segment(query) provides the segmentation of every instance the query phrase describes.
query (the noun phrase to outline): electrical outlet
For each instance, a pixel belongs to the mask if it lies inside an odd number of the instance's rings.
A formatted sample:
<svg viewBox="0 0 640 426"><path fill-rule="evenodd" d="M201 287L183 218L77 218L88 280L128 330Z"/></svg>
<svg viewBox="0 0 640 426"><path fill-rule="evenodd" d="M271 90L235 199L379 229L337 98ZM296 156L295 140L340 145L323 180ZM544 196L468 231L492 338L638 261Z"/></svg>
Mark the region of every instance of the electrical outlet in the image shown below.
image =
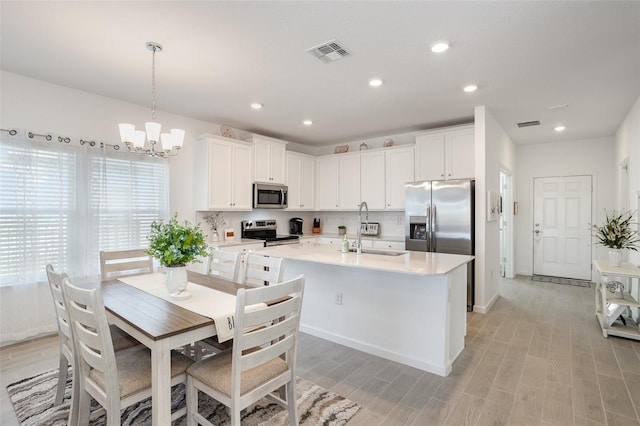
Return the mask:
<svg viewBox="0 0 640 426"><path fill-rule="evenodd" d="M337 292L335 296L335 304L340 305L342 305L342 302L343 294L339 292Z"/></svg>

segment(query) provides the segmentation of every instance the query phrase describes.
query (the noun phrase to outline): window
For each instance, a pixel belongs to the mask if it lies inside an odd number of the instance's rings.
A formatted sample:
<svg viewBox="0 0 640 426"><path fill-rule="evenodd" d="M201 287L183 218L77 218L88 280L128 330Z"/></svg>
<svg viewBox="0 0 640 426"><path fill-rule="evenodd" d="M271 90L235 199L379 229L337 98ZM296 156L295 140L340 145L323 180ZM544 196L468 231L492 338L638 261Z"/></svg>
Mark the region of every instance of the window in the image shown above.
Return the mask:
<svg viewBox="0 0 640 426"><path fill-rule="evenodd" d="M24 140L16 137L11 138L3 136L0 151L0 286L12 286L46 281L45 267L49 262L58 270L66 272L75 279L99 276L99 251L146 247L151 221L168 217L168 165L165 160L140 157L108 148L77 146L55 142Z"/></svg>

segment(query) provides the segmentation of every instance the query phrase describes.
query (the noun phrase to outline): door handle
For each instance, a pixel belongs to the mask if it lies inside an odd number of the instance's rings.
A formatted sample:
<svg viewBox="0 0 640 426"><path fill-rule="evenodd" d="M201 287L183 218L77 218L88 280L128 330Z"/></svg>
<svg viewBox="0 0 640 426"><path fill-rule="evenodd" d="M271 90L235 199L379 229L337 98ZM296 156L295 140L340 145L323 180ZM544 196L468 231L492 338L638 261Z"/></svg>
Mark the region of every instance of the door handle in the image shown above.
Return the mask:
<svg viewBox="0 0 640 426"><path fill-rule="evenodd" d="M539 234L541 231L537 229L533 232L537 233L535 234Z"/></svg>
<svg viewBox="0 0 640 426"><path fill-rule="evenodd" d="M432 205L432 235L432 246L431 250L432 252L436 252L436 227L435 229L436 223L436 205Z"/></svg>

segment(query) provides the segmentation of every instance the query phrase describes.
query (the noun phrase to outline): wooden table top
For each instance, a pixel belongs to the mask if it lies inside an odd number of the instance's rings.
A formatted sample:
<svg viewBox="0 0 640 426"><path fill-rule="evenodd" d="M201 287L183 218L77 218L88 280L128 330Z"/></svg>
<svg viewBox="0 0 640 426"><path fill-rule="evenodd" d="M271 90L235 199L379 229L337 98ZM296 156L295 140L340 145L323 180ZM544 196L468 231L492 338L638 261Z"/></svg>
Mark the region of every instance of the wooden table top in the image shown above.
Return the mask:
<svg viewBox="0 0 640 426"><path fill-rule="evenodd" d="M158 340L187 331L214 324L212 319L186 309L117 280L112 280L101 283L101 289L105 306L107 310L127 323L141 331L152 340ZM189 271L188 278L190 282L206 286L216 290L235 295L240 288L245 288L245 286L214 277Z"/></svg>

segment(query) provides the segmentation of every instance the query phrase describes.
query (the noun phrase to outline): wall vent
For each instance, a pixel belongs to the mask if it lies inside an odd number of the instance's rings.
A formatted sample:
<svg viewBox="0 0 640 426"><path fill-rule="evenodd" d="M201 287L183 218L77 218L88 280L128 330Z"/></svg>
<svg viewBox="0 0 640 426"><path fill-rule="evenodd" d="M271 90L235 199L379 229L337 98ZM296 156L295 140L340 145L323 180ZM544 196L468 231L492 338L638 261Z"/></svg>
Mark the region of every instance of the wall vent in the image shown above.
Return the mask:
<svg viewBox="0 0 640 426"><path fill-rule="evenodd" d="M517 123L517 126L520 128L533 126L537 126L541 124L539 120L534 120L536 121L530 121Z"/></svg>
<svg viewBox="0 0 640 426"><path fill-rule="evenodd" d="M326 63L336 61L345 57L351 55L351 52L341 45L338 41L334 39L317 46L311 48L306 51Z"/></svg>

